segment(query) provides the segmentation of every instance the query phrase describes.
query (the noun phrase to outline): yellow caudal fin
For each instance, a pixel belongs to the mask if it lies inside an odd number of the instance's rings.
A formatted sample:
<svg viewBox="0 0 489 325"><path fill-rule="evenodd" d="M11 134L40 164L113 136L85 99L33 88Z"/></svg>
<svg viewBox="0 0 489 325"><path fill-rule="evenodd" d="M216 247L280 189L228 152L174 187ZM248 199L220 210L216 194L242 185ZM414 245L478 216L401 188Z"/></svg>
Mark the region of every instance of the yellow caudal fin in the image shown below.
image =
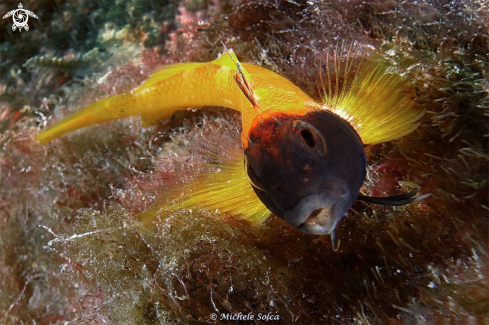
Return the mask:
<svg viewBox="0 0 489 325"><path fill-rule="evenodd" d="M157 221L161 216L182 209L195 209L202 208L212 211L218 211L222 213L228 213L238 219L244 219L255 225L259 225L272 214L257 197L244 170L244 155L241 148L225 149L226 144L222 145L218 154L207 152L202 154L214 162L205 164L206 171L192 180L177 185L164 192L155 200L153 208L139 215L140 220L149 223Z"/></svg>
<svg viewBox="0 0 489 325"><path fill-rule="evenodd" d="M328 54L326 80L322 80L325 93L324 103L326 108L348 121L358 132L364 144L370 145L388 141L401 137L411 132L419 126L419 120L424 114L424 110L416 106L414 101L415 95L414 89L410 82L400 75L393 65L377 53L352 43L349 48L339 48Z"/></svg>

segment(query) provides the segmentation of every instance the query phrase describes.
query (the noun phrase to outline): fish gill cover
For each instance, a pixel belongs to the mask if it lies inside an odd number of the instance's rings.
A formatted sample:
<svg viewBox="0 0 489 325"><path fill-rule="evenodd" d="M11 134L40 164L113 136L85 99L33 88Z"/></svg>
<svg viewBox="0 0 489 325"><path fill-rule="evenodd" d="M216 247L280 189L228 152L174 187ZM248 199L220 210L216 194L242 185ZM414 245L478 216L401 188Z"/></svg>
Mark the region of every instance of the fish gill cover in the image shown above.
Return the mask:
<svg viewBox="0 0 489 325"><path fill-rule="evenodd" d="M13 33L9 19L0 20L0 320L5 324L40 323L108 323L115 324L220 323L210 315L265 314L280 316L266 323L327 324L488 323L489 264L488 259L487 144L489 104L488 47L489 8L485 1L290 1L270 0L237 2L227 1L81 1L69 2L23 2L24 7L40 17L31 23L29 32ZM418 129L401 139L367 148L368 176L361 193L378 196L400 193L399 181L412 181L434 195L424 201L403 207L381 207L358 202L337 227L339 250L333 251L329 237L301 234L274 217L258 228L215 211L197 210L172 212L158 227L147 227L134 217L149 207L154 198L177 183L193 180L205 164L198 152L239 143L239 115L213 107L201 112L180 112L170 121L145 130L135 118L89 128L42 147L32 137L45 125L102 98L127 91L141 84L157 66L168 63L213 60L222 49L220 40L233 47L241 61L260 64L288 78L314 98L320 100L327 53L333 46L354 41L381 49L416 86L416 105L427 110ZM18 3L2 2L0 12L7 13Z"/></svg>

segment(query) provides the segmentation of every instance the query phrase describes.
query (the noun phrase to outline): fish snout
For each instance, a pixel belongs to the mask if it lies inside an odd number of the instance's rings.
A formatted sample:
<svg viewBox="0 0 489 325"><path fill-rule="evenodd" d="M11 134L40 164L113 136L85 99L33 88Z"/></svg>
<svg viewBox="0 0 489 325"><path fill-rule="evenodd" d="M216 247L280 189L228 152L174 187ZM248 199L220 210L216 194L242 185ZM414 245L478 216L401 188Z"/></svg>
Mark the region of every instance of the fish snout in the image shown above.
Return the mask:
<svg viewBox="0 0 489 325"><path fill-rule="evenodd" d="M286 222L298 230L310 234L314 234L318 235L329 234L333 232L339 220L346 214L352 203L349 186L342 180L334 180L328 182L319 192L307 196L301 199L292 209L285 211L284 218Z"/></svg>

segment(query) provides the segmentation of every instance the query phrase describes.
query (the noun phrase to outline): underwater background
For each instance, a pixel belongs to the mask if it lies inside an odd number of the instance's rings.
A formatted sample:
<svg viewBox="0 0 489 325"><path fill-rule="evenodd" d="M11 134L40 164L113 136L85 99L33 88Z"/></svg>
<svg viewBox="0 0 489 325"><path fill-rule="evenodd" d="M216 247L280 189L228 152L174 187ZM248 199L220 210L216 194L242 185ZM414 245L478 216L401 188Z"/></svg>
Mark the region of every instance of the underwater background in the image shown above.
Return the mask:
<svg viewBox="0 0 489 325"><path fill-rule="evenodd" d="M349 324L489 324L489 215L488 192L489 40L489 3L485 1L400 1L196 0L44 1L22 1L22 5L39 18L28 17L29 30L12 31L12 17L0 19L0 324L193 324L198 323ZM180 167L195 157L194 142L239 141L239 114L218 108L177 113L172 120L144 130L136 117L80 130L42 147L33 138L43 127L97 100L129 90L141 84L155 68L167 63L214 60L223 50L221 40L234 49L241 61L258 64L285 76L317 100L321 98L321 69L329 49L345 43L369 44L385 52L409 74L416 88L416 105L427 110L419 128L404 138L366 148L369 175L362 191L372 195L392 195L401 192L399 181L419 183L422 192L433 195L419 203L398 207L385 207L358 202L337 227L338 251L333 251L329 236L315 236L299 233L274 216L259 228L215 211L183 211L169 215L162 225L152 228L138 222L135 215L149 207L153 199L170 184L193 177ZM274 315L272 320L239 321L213 320L211 314ZM0 16L18 8L19 2L1 0Z"/></svg>

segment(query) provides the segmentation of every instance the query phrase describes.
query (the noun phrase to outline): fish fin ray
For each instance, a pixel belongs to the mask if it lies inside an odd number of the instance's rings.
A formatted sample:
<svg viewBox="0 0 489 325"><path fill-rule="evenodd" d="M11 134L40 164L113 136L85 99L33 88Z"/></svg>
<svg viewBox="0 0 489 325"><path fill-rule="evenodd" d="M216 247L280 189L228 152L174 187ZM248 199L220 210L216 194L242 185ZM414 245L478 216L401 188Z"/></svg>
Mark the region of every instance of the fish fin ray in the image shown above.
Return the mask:
<svg viewBox="0 0 489 325"><path fill-rule="evenodd" d="M253 225L258 225L264 222L272 214L260 200L256 195L244 170L244 154L236 150L232 152L232 156L222 155L220 163L205 163L204 166L205 171L201 174L190 181L183 182L166 191L160 197L156 199L153 208L143 213L138 216L144 221L152 221L156 219L158 215L174 212L183 209L196 209L203 208L210 211L218 211L222 213L228 213L237 219L243 219L248 221Z"/></svg>
<svg viewBox="0 0 489 325"><path fill-rule="evenodd" d="M368 53L367 49L353 43L347 48L335 49L333 54L328 53L328 60L326 81L328 85L323 87L325 94L324 101L325 107L346 120L356 129L364 144L370 145L388 141L401 137L411 132L419 126L419 120L424 114L424 110L416 106L414 100L415 94L413 85L398 73L395 66L384 58L377 52Z"/></svg>

